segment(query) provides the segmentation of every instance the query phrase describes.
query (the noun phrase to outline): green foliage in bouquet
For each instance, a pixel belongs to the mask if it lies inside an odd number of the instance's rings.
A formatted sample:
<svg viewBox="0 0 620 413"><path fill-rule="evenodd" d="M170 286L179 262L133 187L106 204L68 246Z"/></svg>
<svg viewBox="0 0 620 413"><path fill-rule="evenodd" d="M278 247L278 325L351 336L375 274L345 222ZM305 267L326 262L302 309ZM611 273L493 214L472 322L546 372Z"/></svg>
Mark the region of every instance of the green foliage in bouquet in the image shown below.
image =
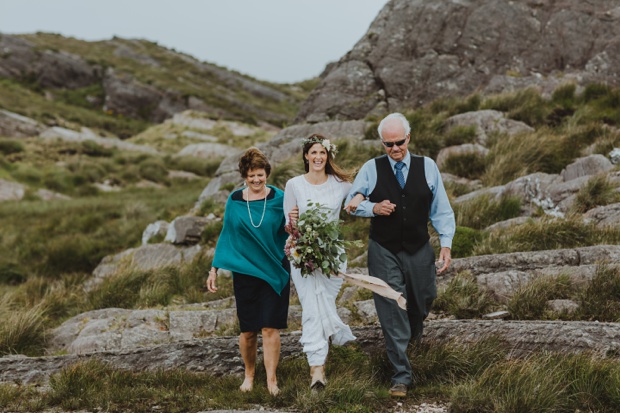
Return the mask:
<svg viewBox="0 0 620 413"><path fill-rule="evenodd" d="M308 210L301 214L297 222L292 222L287 225L286 230L290 235L285 246L285 253L293 266L300 269L303 276L311 274L316 270L320 270L326 275L337 274L340 266L347 260L345 248L352 246L361 247L361 241L345 241L339 229L342 220L328 220L329 209L319 203L309 202Z"/></svg>

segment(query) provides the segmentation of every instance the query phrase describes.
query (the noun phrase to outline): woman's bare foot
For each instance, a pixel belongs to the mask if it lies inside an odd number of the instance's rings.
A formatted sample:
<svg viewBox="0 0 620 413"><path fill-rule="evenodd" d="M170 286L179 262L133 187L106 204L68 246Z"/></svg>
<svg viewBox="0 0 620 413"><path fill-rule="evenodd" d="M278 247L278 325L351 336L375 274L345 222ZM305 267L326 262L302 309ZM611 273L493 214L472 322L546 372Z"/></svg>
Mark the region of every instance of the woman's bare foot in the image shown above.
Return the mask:
<svg viewBox="0 0 620 413"><path fill-rule="evenodd" d="M240 389L241 392L248 392L252 391L253 387L253 382L254 378L252 377L248 377L246 376L243 383L242 384L239 389Z"/></svg>
<svg viewBox="0 0 620 413"><path fill-rule="evenodd" d="M268 382L267 384L269 393L273 396L277 396L280 392L279 388L278 387L277 382Z"/></svg>

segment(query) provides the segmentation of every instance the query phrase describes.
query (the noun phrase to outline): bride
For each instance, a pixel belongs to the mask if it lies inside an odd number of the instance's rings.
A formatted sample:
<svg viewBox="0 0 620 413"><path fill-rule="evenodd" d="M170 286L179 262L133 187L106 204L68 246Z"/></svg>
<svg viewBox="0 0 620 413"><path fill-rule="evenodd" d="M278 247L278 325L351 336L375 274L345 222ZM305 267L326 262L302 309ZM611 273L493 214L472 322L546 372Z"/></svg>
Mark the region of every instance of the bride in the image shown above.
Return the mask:
<svg viewBox="0 0 620 413"><path fill-rule="evenodd" d="M302 335L300 341L306 354L310 368L311 386L314 390L326 386L325 369L325 362L328 352L330 339L333 344L340 345L355 339L349 326L342 321L337 312L335 301L343 282L342 278L325 275L318 269L308 276L302 276L299 268L291 267L291 276L302 306ZM294 220L306 211L309 203L319 203L328 208L330 221L338 220L342 205L351 187L352 176L337 166L333 160L338 147L322 135L314 134L302 140L303 150L303 159L306 173L291 179L286 184L284 196L284 212L288 222ZM346 272L346 262L339 267L340 272Z"/></svg>

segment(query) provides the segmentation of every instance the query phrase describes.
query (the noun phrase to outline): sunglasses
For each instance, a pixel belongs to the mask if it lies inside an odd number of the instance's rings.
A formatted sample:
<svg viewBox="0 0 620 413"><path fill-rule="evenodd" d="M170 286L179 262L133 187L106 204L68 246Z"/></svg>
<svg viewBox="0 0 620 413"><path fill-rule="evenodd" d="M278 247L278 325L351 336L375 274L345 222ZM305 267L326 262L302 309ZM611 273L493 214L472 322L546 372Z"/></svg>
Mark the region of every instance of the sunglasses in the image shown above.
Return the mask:
<svg viewBox="0 0 620 413"><path fill-rule="evenodd" d="M383 145L384 145L388 148L391 148L396 145L397 146L401 146L406 142L407 138L404 139L399 141L393 142L388 142L382 141Z"/></svg>

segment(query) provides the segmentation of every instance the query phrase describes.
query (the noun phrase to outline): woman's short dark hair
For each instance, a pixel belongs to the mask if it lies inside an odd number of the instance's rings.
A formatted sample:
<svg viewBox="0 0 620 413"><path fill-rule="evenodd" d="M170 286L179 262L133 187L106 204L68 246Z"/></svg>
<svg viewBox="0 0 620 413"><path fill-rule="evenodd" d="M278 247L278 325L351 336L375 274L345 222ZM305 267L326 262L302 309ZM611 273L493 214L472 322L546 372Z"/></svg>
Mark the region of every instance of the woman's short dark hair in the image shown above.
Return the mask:
<svg viewBox="0 0 620 413"><path fill-rule="evenodd" d="M271 170L271 166L266 156L257 148L253 147L247 149L241 157L238 165L240 174L245 179L251 170L260 169L264 169L268 178L270 174Z"/></svg>

